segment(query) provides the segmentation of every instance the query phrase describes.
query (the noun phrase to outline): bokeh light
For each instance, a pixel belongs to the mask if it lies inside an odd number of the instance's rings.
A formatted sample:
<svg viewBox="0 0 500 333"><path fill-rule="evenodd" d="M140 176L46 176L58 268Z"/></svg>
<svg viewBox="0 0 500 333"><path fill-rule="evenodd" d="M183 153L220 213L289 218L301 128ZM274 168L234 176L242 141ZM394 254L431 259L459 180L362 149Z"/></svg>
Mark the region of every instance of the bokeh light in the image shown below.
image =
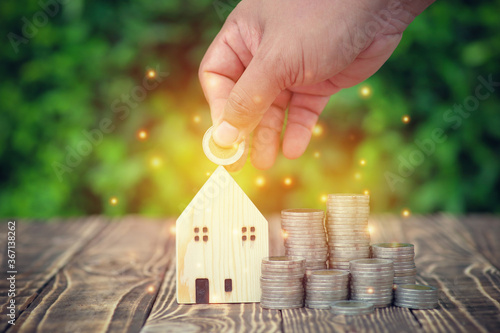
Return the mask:
<svg viewBox="0 0 500 333"><path fill-rule="evenodd" d="M402 122L406 124L410 123L411 119L410 116L406 115L402 117Z"/></svg>
<svg viewBox="0 0 500 333"><path fill-rule="evenodd" d="M158 168L162 165L162 161L161 158L157 157L153 157L150 162L152 167L157 168Z"/></svg>
<svg viewBox="0 0 500 333"><path fill-rule="evenodd" d="M156 77L156 71L155 71L151 69L149 70L148 70L147 74L148 78L150 78L151 79Z"/></svg>
<svg viewBox="0 0 500 333"><path fill-rule="evenodd" d="M109 201L112 206L116 206L118 203L118 199L115 197L111 197Z"/></svg>
<svg viewBox="0 0 500 333"><path fill-rule="evenodd" d="M201 117L199 115L195 115L194 117L193 115L193 122L196 123L200 123L201 121Z"/></svg>
<svg viewBox="0 0 500 333"><path fill-rule="evenodd" d="M287 186L291 186L293 183L293 181L291 177L286 177L283 181L284 185Z"/></svg>
<svg viewBox="0 0 500 333"><path fill-rule="evenodd" d="M369 97L372 95L372 90L369 86L365 85L361 87L359 91L360 95L364 98L368 98Z"/></svg>
<svg viewBox="0 0 500 333"><path fill-rule="evenodd" d="M322 125L321 124L317 124L313 127L312 134L315 136L321 136L323 134L324 130Z"/></svg>
<svg viewBox="0 0 500 333"><path fill-rule="evenodd" d="M366 160L365 159L361 159L359 163L360 163L361 167L362 166L366 165Z"/></svg>
<svg viewBox="0 0 500 333"><path fill-rule="evenodd" d="M409 209L403 209L401 213L402 216L404 217L408 217L412 214L411 213Z"/></svg>
<svg viewBox="0 0 500 333"><path fill-rule="evenodd" d="M261 187L263 187L266 183L266 181L264 177L262 176L260 176L256 178L255 182L256 186Z"/></svg>
<svg viewBox="0 0 500 333"><path fill-rule="evenodd" d="M141 130L137 133L137 137L140 139L138 140L146 140L148 138L148 134L146 130Z"/></svg>

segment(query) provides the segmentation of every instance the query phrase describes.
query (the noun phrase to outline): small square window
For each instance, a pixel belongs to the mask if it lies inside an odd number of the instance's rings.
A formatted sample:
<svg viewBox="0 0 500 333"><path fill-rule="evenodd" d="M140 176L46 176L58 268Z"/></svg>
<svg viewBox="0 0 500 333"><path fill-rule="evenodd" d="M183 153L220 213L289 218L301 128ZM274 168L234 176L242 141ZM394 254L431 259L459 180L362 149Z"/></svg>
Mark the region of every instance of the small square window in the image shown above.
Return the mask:
<svg viewBox="0 0 500 333"><path fill-rule="evenodd" d="M251 235L250 239L251 241L255 241L256 237L255 235Z"/></svg>
<svg viewBox="0 0 500 333"><path fill-rule="evenodd" d="M203 232L206 233L208 232L208 228L207 227L203 227Z"/></svg>
<svg viewBox="0 0 500 333"><path fill-rule="evenodd" d="M255 227L251 227L250 230L251 232L255 232Z"/></svg>
<svg viewBox="0 0 500 333"><path fill-rule="evenodd" d="M199 242L199 236L195 236L194 240L197 242L198 240Z"/></svg>
<svg viewBox="0 0 500 333"><path fill-rule="evenodd" d="M242 231L243 233L247 232L247 228L246 227L242 227Z"/></svg>
<svg viewBox="0 0 500 333"><path fill-rule="evenodd" d="M195 227L194 230L195 233L198 233L199 232L199 228L197 227Z"/></svg>
<svg viewBox="0 0 500 333"><path fill-rule="evenodd" d="M225 284L224 282L225 288L225 292L231 292L232 290L232 279L225 279Z"/></svg>
<svg viewBox="0 0 500 333"><path fill-rule="evenodd" d="M247 236L245 235L243 235L242 238L243 241L246 241L247 240Z"/></svg>
<svg viewBox="0 0 500 333"><path fill-rule="evenodd" d="M206 236L203 236L203 241L206 242L208 241L208 236L204 235Z"/></svg>

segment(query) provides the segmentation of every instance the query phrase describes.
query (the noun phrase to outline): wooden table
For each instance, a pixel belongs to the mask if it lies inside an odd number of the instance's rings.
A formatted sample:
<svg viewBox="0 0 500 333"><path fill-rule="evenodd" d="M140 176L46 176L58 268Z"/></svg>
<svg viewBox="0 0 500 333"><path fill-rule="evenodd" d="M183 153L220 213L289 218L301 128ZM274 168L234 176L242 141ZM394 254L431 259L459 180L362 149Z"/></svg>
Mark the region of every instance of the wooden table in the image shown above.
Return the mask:
<svg viewBox="0 0 500 333"><path fill-rule="evenodd" d="M1 307L0 332L193 332L252 331L271 332L275 331L320 332L344 331L425 332L487 332L500 331L500 219L489 216L474 216L459 218L447 215L425 217L415 216L405 219L392 216L378 216L371 219L372 242L391 241L403 241L415 243L417 253L418 283L429 284L440 288L439 308L435 310L412 310L395 307L379 309L371 316L335 316L326 310L299 309L278 311L261 309L258 304L178 305L175 300L175 220L152 220L140 217L129 216L118 220L110 220L100 217L42 222L17 220L16 230L16 301L17 319L14 326L7 324L7 304L6 255L7 223L2 221L0 233L0 250L2 261L2 278L0 282L0 301ZM283 254L278 219L274 217L270 219L271 255Z"/></svg>

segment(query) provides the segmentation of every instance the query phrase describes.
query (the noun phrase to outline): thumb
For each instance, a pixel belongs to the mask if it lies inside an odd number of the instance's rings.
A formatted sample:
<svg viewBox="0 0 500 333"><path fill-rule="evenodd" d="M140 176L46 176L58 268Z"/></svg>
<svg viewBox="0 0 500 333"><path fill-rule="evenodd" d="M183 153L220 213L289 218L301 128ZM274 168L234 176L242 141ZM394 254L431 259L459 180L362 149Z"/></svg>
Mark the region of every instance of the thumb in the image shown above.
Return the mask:
<svg viewBox="0 0 500 333"><path fill-rule="evenodd" d="M277 81L276 67L272 68L268 60L259 60L256 55L252 60L239 79L231 91L221 116L214 125L213 139L218 146L227 147L242 142L255 128L259 123L263 116L280 93L282 89Z"/></svg>

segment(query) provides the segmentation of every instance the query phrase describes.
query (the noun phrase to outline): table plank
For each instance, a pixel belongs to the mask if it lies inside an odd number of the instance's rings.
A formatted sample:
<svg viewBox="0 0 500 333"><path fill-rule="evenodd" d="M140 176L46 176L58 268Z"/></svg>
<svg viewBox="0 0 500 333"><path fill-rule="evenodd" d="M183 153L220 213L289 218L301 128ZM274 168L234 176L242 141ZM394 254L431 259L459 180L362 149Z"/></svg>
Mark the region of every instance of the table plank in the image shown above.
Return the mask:
<svg viewBox="0 0 500 333"><path fill-rule="evenodd" d="M168 240L172 238L167 224L135 217L127 217L119 222L111 223L101 232L72 260L56 275L28 309L23 313L16 323L8 332L31 332L35 331L52 332L104 332L108 331L135 332L139 331L149 312L163 277L165 268L169 259L166 252Z"/></svg>
<svg viewBox="0 0 500 333"><path fill-rule="evenodd" d="M500 299L500 275L498 271L477 249L477 245L471 235L456 218L445 215L427 217L415 216L405 219L393 217L388 217L378 220L377 226L382 236L380 241L408 241L416 245L416 262L418 271L417 282L432 285L440 288L440 308L433 310L412 310L413 315L417 318L425 331L434 332L477 332L498 331L500 327L500 303L496 300ZM395 238L393 230L402 229L404 233L400 239Z"/></svg>
<svg viewBox="0 0 500 333"><path fill-rule="evenodd" d="M471 237L478 251L499 270L500 268L500 244L499 240L500 230L500 217L487 215L474 215L470 216L457 218L467 230Z"/></svg>
<svg viewBox="0 0 500 333"><path fill-rule="evenodd" d="M45 286L64 265L88 243L91 238L105 226L103 218L96 217L81 219L70 219L61 224L62 220L54 220L50 223L33 222L18 220L16 224L16 264L18 272L16 276L16 308L18 316L31 304ZM5 315L8 299L7 294L8 286L5 271L2 271L0 282L0 299L1 313ZM7 229L6 225L1 229L0 243L2 267L6 267L6 233ZM0 320L0 332L4 331L9 325L5 320Z"/></svg>
<svg viewBox="0 0 500 333"><path fill-rule="evenodd" d="M150 315L140 333L167 332L246 332L250 331L255 332L279 332L281 324L281 316L280 311L274 310L270 311L261 309L258 303L234 304L204 304L182 305L177 304L175 294L176 294L175 283L175 248L173 243L168 250L170 254L166 255L170 258L164 281L157 297Z"/></svg>

